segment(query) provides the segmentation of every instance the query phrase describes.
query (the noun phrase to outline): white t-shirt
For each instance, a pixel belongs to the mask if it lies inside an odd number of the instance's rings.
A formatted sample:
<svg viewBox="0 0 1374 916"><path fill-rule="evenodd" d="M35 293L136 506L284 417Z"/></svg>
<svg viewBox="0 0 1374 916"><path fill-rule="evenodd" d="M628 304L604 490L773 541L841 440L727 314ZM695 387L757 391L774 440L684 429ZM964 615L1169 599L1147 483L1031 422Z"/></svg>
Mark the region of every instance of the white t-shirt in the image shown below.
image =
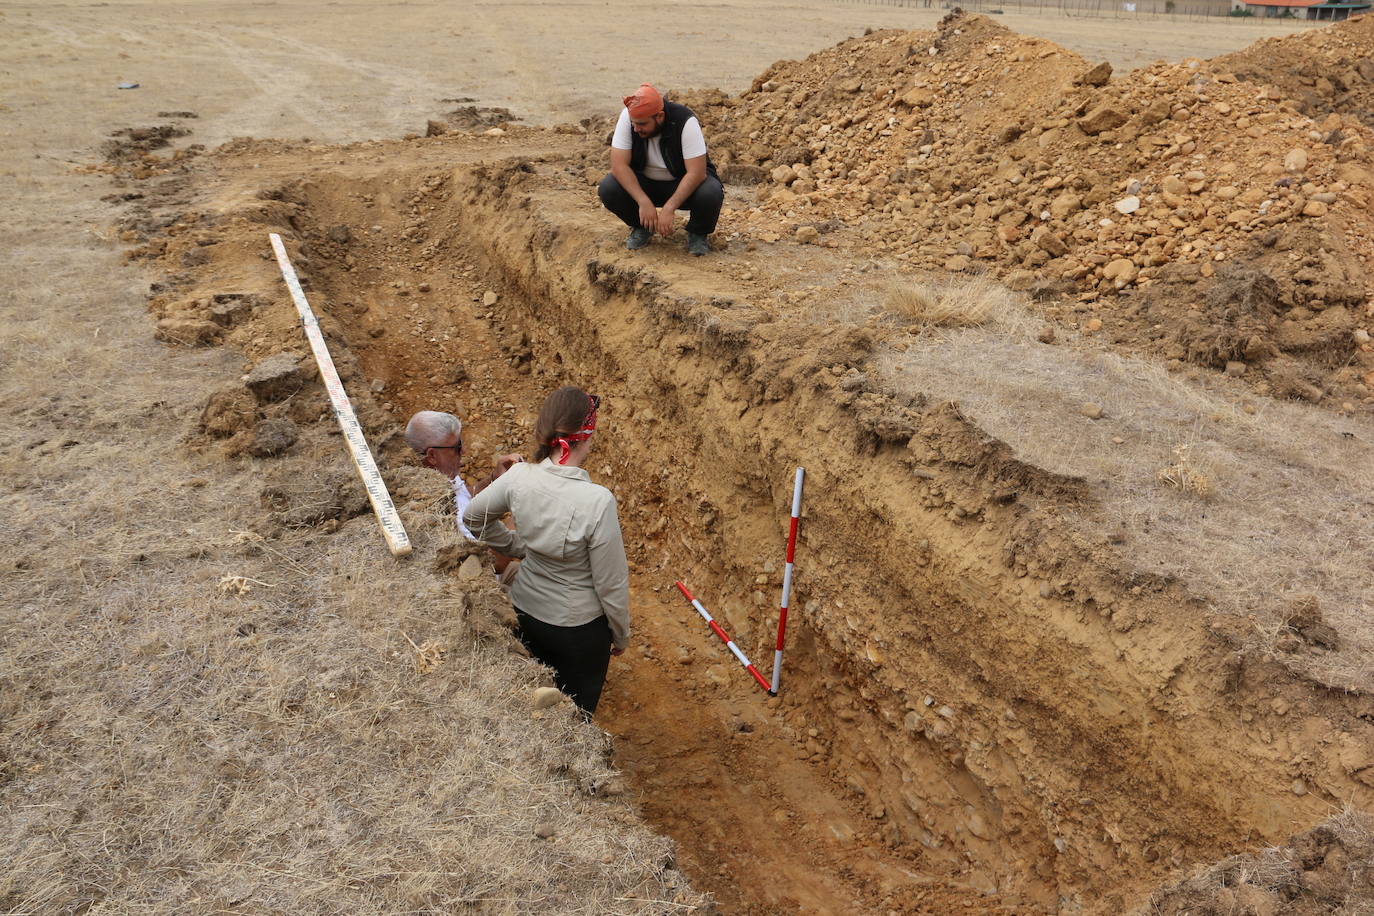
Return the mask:
<svg viewBox="0 0 1374 916"><path fill-rule="evenodd" d="M667 168L661 149L661 135L646 141L646 161L644 171L645 177L655 180L671 181L675 178ZM684 125L681 137L683 158L690 159L707 155L707 145L698 119L694 115ZM633 132L628 109L622 108L612 139L612 148L626 151L633 149Z"/></svg>
<svg viewBox="0 0 1374 916"><path fill-rule="evenodd" d="M463 524L462 517L463 513L472 499L471 493L460 475L452 480L455 497L456 509L456 524L461 534L470 541L478 540L471 531Z"/></svg>

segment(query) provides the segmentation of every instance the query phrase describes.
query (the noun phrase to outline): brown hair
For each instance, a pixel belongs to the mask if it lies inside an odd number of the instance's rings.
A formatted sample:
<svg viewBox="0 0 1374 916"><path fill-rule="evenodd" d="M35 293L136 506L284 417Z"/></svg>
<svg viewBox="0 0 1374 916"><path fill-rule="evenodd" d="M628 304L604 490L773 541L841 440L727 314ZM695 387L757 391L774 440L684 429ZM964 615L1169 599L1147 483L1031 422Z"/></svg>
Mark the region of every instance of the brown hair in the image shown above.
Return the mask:
<svg viewBox="0 0 1374 916"><path fill-rule="evenodd" d="M560 436L578 432L587 413L590 401L589 395L581 388L574 386L566 386L556 390L547 397L540 409L534 428L535 444L534 460L539 463L552 453L554 440Z"/></svg>

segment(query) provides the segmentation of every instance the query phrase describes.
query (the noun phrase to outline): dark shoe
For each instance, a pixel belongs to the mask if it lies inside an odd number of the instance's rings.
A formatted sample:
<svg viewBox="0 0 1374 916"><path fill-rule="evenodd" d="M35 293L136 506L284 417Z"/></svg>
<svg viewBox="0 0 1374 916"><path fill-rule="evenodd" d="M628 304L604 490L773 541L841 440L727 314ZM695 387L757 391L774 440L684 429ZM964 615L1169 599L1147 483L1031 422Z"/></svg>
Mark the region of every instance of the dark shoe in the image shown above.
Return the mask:
<svg viewBox="0 0 1374 916"><path fill-rule="evenodd" d="M648 245L652 239L652 233L648 228L639 227L632 230L626 241L625 246L628 250L638 250Z"/></svg>
<svg viewBox="0 0 1374 916"><path fill-rule="evenodd" d="M687 240L687 251L694 256L703 256L710 252L710 244L707 236L693 233L688 233Z"/></svg>

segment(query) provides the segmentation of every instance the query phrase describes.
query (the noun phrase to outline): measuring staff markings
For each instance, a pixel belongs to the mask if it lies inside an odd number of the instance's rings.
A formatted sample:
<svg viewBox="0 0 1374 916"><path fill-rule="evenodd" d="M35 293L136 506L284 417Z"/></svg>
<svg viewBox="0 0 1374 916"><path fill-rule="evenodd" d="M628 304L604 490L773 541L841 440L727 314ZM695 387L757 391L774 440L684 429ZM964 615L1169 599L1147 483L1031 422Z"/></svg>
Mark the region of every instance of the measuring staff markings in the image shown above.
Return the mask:
<svg viewBox="0 0 1374 916"><path fill-rule="evenodd" d="M701 603L696 599L682 582L678 581L675 585L704 619L712 631L725 643L727 647L757 682L766 690L770 690L769 683L749 660Z"/></svg>
<svg viewBox="0 0 1374 916"><path fill-rule="evenodd" d="M799 525L804 476L804 468L798 467L795 472L793 498L785 558L785 567L777 630L774 662L770 693L776 695L780 686L780 675L783 658L785 631L789 608L794 568L795 549Z"/></svg>
<svg viewBox="0 0 1374 916"><path fill-rule="evenodd" d="M410 541L375 462L363 431L344 389L319 327L318 321L307 301L281 238L277 233L270 233L269 237L285 282L300 315L302 324L330 399L334 414L340 425L354 464L362 481L390 552L397 557L408 556L412 550Z"/></svg>

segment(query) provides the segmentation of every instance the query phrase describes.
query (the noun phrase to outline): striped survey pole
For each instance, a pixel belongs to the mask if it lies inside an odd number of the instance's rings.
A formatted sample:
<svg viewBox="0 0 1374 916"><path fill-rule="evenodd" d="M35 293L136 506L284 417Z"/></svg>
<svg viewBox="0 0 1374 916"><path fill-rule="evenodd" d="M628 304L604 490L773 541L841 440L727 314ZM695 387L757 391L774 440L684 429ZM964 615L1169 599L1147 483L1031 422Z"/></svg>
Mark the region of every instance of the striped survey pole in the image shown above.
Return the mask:
<svg viewBox="0 0 1374 916"><path fill-rule="evenodd" d="M771 686L769 690L770 694L777 695L780 685L780 674L783 658L785 632L791 593L796 542L798 533L804 474L804 468L796 468L789 532L786 549L784 575Z"/></svg>
<svg viewBox="0 0 1374 916"><path fill-rule="evenodd" d="M704 619L710 628L726 645L732 653L752 676L765 690L769 690L769 683L730 638L700 602L691 593L682 581L677 581L675 585Z"/></svg>

